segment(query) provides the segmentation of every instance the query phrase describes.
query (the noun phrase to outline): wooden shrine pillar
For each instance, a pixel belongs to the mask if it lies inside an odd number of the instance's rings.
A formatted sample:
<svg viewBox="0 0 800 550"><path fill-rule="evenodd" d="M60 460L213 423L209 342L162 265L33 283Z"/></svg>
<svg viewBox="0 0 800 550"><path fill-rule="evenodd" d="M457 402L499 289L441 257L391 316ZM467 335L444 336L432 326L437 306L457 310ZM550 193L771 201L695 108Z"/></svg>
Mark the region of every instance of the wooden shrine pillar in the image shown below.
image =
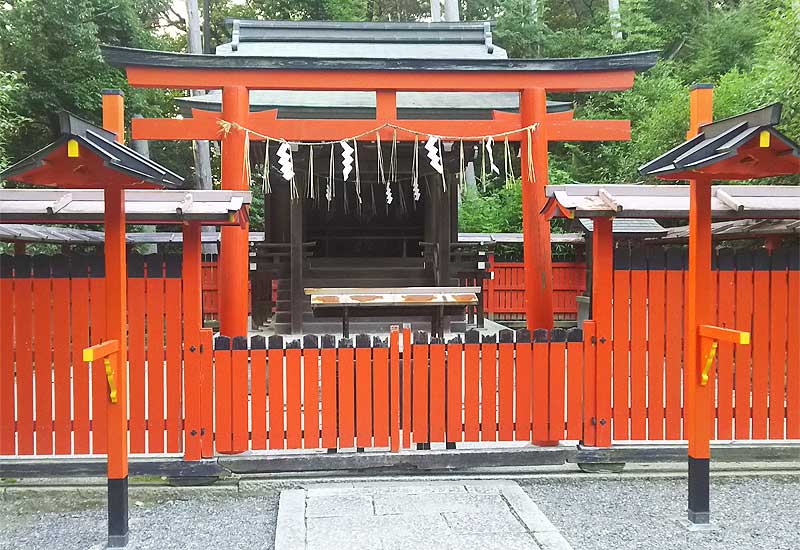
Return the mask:
<svg viewBox="0 0 800 550"><path fill-rule="evenodd" d="M187 382L185 386L185 435L184 460L201 460L201 429L200 404L201 354L202 302L202 228L199 222L184 223L182 230L183 239L182 252L182 288L184 340L184 378Z"/></svg>
<svg viewBox="0 0 800 550"><path fill-rule="evenodd" d="M589 414L593 417L591 424L595 426L595 442L589 444L599 447L607 447L611 445L611 382L612 360L612 308L613 254L614 250L613 231L613 223L611 218L594 218L592 237L592 288L591 293L592 319L596 325L595 398L596 409Z"/></svg>
<svg viewBox="0 0 800 550"><path fill-rule="evenodd" d="M108 547L125 547L128 541L128 424L127 357L127 307L126 303L127 281L125 205L125 189L120 186L107 186L104 191L104 219L106 311L106 341L116 341L116 354L106 360L106 374L109 379L110 398L107 402L108 522ZM117 143L124 143L124 96L121 90L102 90L103 128L115 133Z"/></svg>
<svg viewBox="0 0 800 550"><path fill-rule="evenodd" d="M522 198L525 298L525 305L527 328L532 331L540 328L551 329L553 325L552 263L550 247L550 223L540 212L545 203L544 189L548 183L548 143L546 125L546 94L543 88L523 89L520 94L520 109L522 126L528 126L538 122L539 126L532 132L530 145L526 136L522 137L521 169L522 173ZM529 155L532 160L533 166L529 165Z"/></svg>
<svg viewBox="0 0 800 550"><path fill-rule="evenodd" d="M232 337L247 335L249 262L249 247L248 236L249 226L226 226L221 229L221 239L219 261L219 280L223 282L219 288L220 299L219 304L220 334ZM249 182L245 162L249 153L246 149L246 132L232 127L222 140L221 179L222 190L249 190ZM249 92L244 86L225 86L222 92L222 119L245 127L248 123L249 109Z"/></svg>
<svg viewBox="0 0 800 550"><path fill-rule="evenodd" d="M303 244L303 195L295 198L290 198L290 294L291 333L295 335L302 334L306 297L304 291L303 271L305 263Z"/></svg>

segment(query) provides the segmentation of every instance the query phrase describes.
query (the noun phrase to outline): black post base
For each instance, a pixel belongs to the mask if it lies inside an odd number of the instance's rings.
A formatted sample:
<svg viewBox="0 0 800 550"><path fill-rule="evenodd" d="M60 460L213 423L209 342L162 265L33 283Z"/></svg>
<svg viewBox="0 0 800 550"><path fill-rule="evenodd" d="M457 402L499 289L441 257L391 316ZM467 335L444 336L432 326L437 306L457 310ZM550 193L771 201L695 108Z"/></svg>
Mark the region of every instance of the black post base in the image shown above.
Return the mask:
<svg viewBox="0 0 800 550"><path fill-rule="evenodd" d="M709 490L709 479L710 459L701 459L690 457L688 459L688 519L691 523L698 524L708 524L710 521Z"/></svg>
<svg viewBox="0 0 800 550"><path fill-rule="evenodd" d="M108 548L119 548L127 546L129 536L128 519L129 515L128 504L128 477L121 479L108 479Z"/></svg>

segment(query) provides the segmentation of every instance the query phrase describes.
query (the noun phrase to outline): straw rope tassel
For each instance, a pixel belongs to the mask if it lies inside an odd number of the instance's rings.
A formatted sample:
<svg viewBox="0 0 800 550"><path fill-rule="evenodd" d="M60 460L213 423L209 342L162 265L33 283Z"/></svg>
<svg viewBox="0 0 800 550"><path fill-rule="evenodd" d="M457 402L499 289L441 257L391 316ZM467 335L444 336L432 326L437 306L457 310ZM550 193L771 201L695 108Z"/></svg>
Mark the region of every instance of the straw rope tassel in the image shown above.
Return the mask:
<svg viewBox="0 0 800 550"><path fill-rule="evenodd" d="M308 167L307 194L308 198L315 199L314 184L314 156L313 145L309 145L309 163Z"/></svg>
<svg viewBox="0 0 800 550"><path fill-rule="evenodd" d="M412 191L414 202L414 208L416 208L416 203L420 200L421 196L419 185L419 140L418 136L415 136L414 147L412 161Z"/></svg>
<svg viewBox="0 0 800 550"><path fill-rule="evenodd" d="M353 142L354 155L355 175L355 183L356 193L359 209L362 203L361 190L361 186L360 169L358 157L358 145L357 140L354 139Z"/></svg>
<svg viewBox="0 0 800 550"><path fill-rule="evenodd" d="M270 141L268 138L266 141L265 149L263 177L263 194L271 194L272 190L271 191L270 176L269 174L270 170L269 147Z"/></svg>
<svg viewBox="0 0 800 550"><path fill-rule="evenodd" d="M326 187L326 191L327 207L329 211L334 194L333 190L334 188L334 146L335 145L331 144L330 149L329 172L328 181Z"/></svg>
<svg viewBox="0 0 800 550"><path fill-rule="evenodd" d="M447 188L445 176L444 171L444 162L442 150L442 140L438 138L437 143L439 156L439 160L441 164L442 168L441 174L442 188L444 194L448 193L447 192Z"/></svg>

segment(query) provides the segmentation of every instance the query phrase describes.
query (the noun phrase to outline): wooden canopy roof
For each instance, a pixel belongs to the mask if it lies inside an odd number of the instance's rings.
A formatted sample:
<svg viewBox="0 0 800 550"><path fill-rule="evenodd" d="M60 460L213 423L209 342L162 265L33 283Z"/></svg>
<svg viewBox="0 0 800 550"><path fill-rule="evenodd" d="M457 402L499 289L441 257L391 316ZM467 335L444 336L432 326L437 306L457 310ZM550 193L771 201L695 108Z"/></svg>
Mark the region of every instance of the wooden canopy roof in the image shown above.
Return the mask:
<svg viewBox="0 0 800 550"><path fill-rule="evenodd" d="M1 172L0 179L41 186L78 189L95 189L113 186L146 189L183 187L183 178L115 140L115 134L98 127L64 110L59 115L61 133L57 140Z"/></svg>
<svg viewBox="0 0 800 550"><path fill-rule="evenodd" d="M782 106L777 103L763 108L702 126L697 135L641 167L638 171L645 176L653 176L669 180L686 180L702 175L718 180L739 180L789 175L800 173L800 147L774 127L779 124Z"/></svg>
<svg viewBox="0 0 800 550"><path fill-rule="evenodd" d="M627 218L688 218L690 201L688 185L628 185L624 184L598 185L574 185L546 186L547 201L541 212L547 217L586 218L604 217ZM719 185L712 187L711 207L713 219L768 219L773 218L800 219L800 186Z"/></svg>

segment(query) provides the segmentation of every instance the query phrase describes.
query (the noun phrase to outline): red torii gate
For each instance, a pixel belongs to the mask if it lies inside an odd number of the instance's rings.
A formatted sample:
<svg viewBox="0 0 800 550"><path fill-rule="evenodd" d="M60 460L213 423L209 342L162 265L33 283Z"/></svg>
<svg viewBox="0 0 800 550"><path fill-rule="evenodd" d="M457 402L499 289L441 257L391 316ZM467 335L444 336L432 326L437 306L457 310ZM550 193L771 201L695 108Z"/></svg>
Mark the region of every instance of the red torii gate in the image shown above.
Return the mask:
<svg viewBox="0 0 800 550"><path fill-rule="evenodd" d="M626 120L573 120L570 114L546 114L546 92L618 91L631 88L635 72L653 67L658 54L651 52L579 59L503 60L400 60L277 58L180 54L104 46L103 53L108 63L125 68L129 82L133 87L187 89L222 89L222 113L196 112L193 119L133 119L132 138L146 140L220 140L222 144L222 189L247 190L245 154L247 130L292 141L336 140L367 131L383 124L394 124L418 132L433 135L466 136L498 134L539 124L532 136L530 157L525 131L509 135L510 140L522 142L523 218L527 328L552 328L553 314L549 221L538 215L545 202L544 189L548 182L548 141L629 140L631 124ZM278 119L274 111L249 113L249 93L251 89L289 90L376 91L376 118L372 120L344 120ZM434 92L449 91L520 92L520 113L496 113L492 120L399 120L395 99L398 91ZM219 268L232 289L247 288L248 266L248 228L223 227ZM220 333L233 336L247 334L247 292L223 293L220 303ZM398 130L397 140L413 141L415 135ZM227 133L221 134L221 120L233 124ZM385 128L381 137L391 138L392 129Z"/></svg>

